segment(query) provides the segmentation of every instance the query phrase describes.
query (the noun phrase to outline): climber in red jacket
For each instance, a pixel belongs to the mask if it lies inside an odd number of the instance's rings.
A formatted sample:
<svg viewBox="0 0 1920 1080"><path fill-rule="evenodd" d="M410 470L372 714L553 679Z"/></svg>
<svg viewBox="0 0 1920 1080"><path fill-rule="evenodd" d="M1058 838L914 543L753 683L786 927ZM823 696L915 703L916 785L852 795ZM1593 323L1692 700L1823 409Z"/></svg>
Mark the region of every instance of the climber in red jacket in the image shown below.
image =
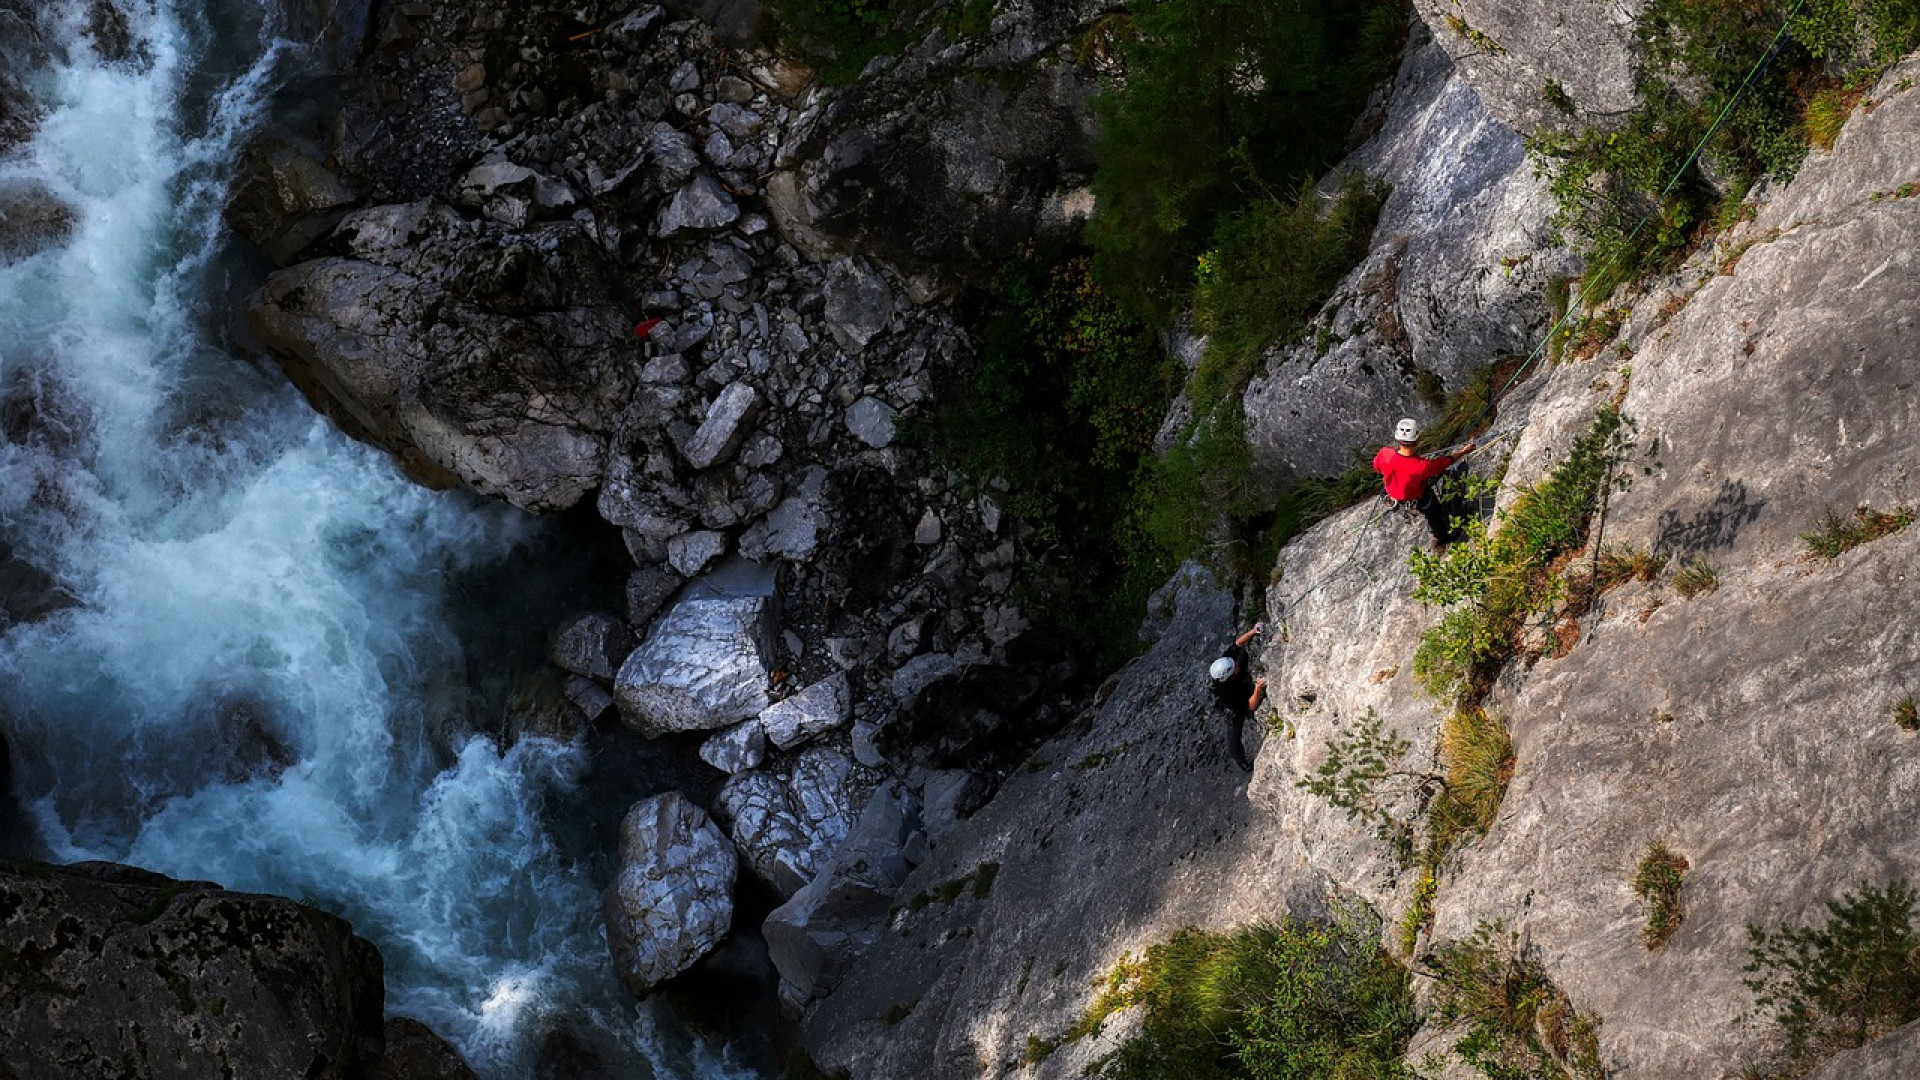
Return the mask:
<svg viewBox="0 0 1920 1080"><path fill-rule="evenodd" d="M1438 495L1434 481L1454 465L1458 458L1446 454L1424 459L1413 448L1420 434L1417 421L1404 417L1397 423L1394 435L1396 445L1381 447L1373 461L1373 468L1383 476L1386 494L1398 503L1411 503L1426 519L1437 546L1444 548L1453 538L1452 519L1459 509ZM1460 450L1461 457L1475 449L1476 443L1469 441Z"/></svg>

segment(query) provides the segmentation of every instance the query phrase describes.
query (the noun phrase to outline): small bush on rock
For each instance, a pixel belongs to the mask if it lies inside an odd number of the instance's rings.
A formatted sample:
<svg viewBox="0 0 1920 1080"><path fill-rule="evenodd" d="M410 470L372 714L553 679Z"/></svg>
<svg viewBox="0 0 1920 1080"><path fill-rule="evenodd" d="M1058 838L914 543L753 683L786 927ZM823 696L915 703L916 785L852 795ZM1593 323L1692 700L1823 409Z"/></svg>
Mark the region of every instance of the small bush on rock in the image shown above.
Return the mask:
<svg viewBox="0 0 1920 1080"><path fill-rule="evenodd" d="M1649 847L1636 869L1632 882L1633 891L1650 905L1643 940L1649 950L1661 948L1678 928L1684 914L1681 893L1684 874L1689 868L1687 860L1660 841L1654 841Z"/></svg>
<svg viewBox="0 0 1920 1080"><path fill-rule="evenodd" d="M1223 933L1184 929L1169 941L1149 948L1144 961L1125 966L1094 1007L1104 1015L1135 1005L1142 1009L1141 1032L1118 1050L1100 1072L1110 1080L1238 1080L1414 1080L1400 1059L1417 1024L1407 970L1382 950L1370 928L1284 919Z"/></svg>
<svg viewBox="0 0 1920 1080"><path fill-rule="evenodd" d="M1772 1076L1799 1077L1835 1053L1862 1045L1920 1017L1920 932L1912 920L1919 895L1906 880L1895 880L1882 887L1867 883L1827 904L1828 918L1823 926L1765 928L1749 925L1750 955L1745 983L1754 994L1756 1015L1773 1023L1784 1041Z"/></svg>
<svg viewBox="0 0 1920 1080"><path fill-rule="evenodd" d="M1818 529L1800 534L1809 556L1830 561L1855 547L1902 530L1913 523L1915 515L1911 508L1902 507L1890 512L1877 511L1863 505L1846 517L1828 509Z"/></svg>
<svg viewBox="0 0 1920 1080"><path fill-rule="evenodd" d="M1441 1024L1465 1023L1468 1031L1454 1046L1454 1052L1466 1064L1493 1080L1598 1080L1606 1074L1599 1057L1597 1018L1579 1013L1565 994L1549 979L1535 951L1525 947L1499 923L1481 923L1471 937L1439 946L1429 960L1438 981L1437 1006Z"/></svg>

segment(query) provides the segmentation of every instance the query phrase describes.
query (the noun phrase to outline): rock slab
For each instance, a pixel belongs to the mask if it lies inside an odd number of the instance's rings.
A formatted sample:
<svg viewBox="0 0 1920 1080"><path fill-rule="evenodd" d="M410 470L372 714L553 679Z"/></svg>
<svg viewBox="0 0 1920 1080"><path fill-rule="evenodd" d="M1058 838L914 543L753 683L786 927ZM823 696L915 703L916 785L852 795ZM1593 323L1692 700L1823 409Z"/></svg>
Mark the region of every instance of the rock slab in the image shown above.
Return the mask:
<svg viewBox="0 0 1920 1080"><path fill-rule="evenodd" d="M602 897L608 942L618 976L632 993L642 997L661 982L687 969L724 937L732 925L732 891L739 863L732 846L706 813L675 791L636 803L624 818L620 832L620 871Z"/></svg>

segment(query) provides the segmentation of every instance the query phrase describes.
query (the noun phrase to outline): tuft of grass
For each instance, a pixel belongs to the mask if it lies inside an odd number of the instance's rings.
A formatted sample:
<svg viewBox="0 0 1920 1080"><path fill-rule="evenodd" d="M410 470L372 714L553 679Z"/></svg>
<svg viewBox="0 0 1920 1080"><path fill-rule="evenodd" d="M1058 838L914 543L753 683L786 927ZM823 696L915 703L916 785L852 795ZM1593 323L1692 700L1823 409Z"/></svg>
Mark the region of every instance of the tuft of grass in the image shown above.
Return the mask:
<svg viewBox="0 0 1920 1080"><path fill-rule="evenodd" d="M1651 843L1636 868L1632 883L1633 891L1650 905L1642 941L1649 950L1661 948L1678 928L1684 915L1684 907L1681 896L1684 875L1689 868L1688 860L1672 850L1662 841L1657 840Z"/></svg>
<svg viewBox="0 0 1920 1080"><path fill-rule="evenodd" d="M1595 586L1601 591L1612 589L1629 581L1650 582L1665 568L1668 559L1647 550L1628 547L1608 547L1598 555L1595 572Z"/></svg>
<svg viewBox="0 0 1920 1080"><path fill-rule="evenodd" d="M1819 527L1800 536L1808 557L1831 561L1852 548L1902 530L1913 523L1915 516L1912 508L1902 507L1890 512L1877 511L1865 506L1859 506L1847 517L1828 509Z"/></svg>
<svg viewBox="0 0 1920 1080"><path fill-rule="evenodd" d="M1676 572L1672 580L1673 588L1684 598L1689 599L1715 591L1719 585L1716 569L1703 559L1695 556L1686 561Z"/></svg>
<svg viewBox="0 0 1920 1080"><path fill-rule="evenodd" d="M1911 732L1920 730L1920 707L1916 706L1915 698L1909 695L1896 704L1893 709L1893 719L1897 726L1903 730Z"/></svg>
<svg viewBox="0 0 1920 1080"><path fill-rule="evenodd" d="M1823 150L1830 150L1845 124L1865 94L1866 87L1851 87L1843 84L1827 87L1815 93L1807 102L1803 123L1808 144Z"/></svg>
<svg viewBox="0 0 1920 1080"><path fill-rule="evenodd" d="M1433 906L1438 886L1435 868L1429 866L1423 868L1408 908L1402 917L1399 929L1399 944L1402 955L1412 956L1417 946L1420 933L1431 931L1433 916Z"/></svg>
<svg viewBox="0 0 1920 1080"><path fill-rule="evenodd" d="M1514 772L1515 760L1510 736L1504 723L1478 706L1455 709L1444 721L1441 734L1441 748L1446 780L1432 803L1433 848L1441 855L1463 839L1484 835L1493 825Z"/></svg>

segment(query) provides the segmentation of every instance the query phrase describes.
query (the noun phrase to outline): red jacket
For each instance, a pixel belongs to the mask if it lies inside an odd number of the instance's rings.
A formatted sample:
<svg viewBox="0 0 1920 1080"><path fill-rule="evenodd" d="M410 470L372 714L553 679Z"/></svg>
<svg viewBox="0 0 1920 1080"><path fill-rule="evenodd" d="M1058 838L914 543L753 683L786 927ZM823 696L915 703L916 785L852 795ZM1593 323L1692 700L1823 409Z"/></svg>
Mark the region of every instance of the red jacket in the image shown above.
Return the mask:
<svg viewBox="0 0 1920 1080"><path fill-rule="evenodd" d="M1384 476L1384 486L1388 496L1398 501L1416 501L1425 494L1428 482L1443 473L1454 464L1454 458L1442 454L1430 459L1399 454L1395 445L1380 448L1373 461L1373 468Z"/></svg>

